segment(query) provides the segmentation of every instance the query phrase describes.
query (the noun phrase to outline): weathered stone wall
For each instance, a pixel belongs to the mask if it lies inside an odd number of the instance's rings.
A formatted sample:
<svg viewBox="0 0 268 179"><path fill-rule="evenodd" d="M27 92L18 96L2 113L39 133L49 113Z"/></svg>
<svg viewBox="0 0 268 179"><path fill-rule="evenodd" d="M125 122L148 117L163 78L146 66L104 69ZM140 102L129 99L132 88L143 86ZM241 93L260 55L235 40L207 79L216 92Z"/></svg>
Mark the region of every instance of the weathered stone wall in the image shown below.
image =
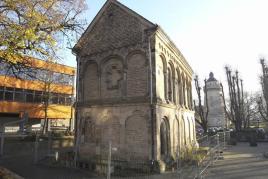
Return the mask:
<svg viewBox="0 0 268 179"><path fill-rule="evenodd" d="M128 13L117 5L113 3L109 5L109 6L103 14L94 25L89 34L86 34L86 39L83 44L82 43L83 48L80 55L86 55L100 53L113 49L116 49L131 45L141 44L144 39L144 30L149 26L144 24L136 17Z"/></svg>
<svg viewBox="0 0 268 179"><path fill-rule="evenodd" d="M82 120L83 118L81 125L82 129L81 133L82 135L82 139L80 147L80 156L84 156L87 157L91 156L100 155L106 156L109 146L109 141L113 142L112 143L112 147L118 149L115 151L113 151L113 155L119 158L130 160L135 159L149 160L150 156L151 146L151 126L149 112L149 105L126 105L122 106L114 105L113 106L84 108L80 112Z"/></svg>
<svg viewBox="0 0 268 179"><path fill-rule="evenodd" d="M163 120L167 120L168 129L169 141L170 148L168 149L172 157L175 158L177 154L180 155L179 153L182 151L192 147L192 145L196 143L195 126L194 116L194 112L189 110L175 108L171 106L164 106L160 105L162 106L157 106L156 111L156 146L157 160L161 160L166 157L161 154L161 124Z"/></svg>
<svg viewBox="0 0 268 179"><path fill-rule="evenodd" d="M192 109L192 88L191 84L192 78L192 72L189 66L184 58L181 53L177 50L172 48L170 45L171 42L164 35L162 31L156 33L155 40L155 64L156 91L156 95L159 102L164 103L171 103L188 109Z"/></svg>
<svg viewBox="0 0 268 179"><path fill-rule="evenodd" d="M92 28L90 33L85 33L86 37L81 45L82 48L78 55L78 67L79 71L78 84L78 106L77 111L79 115L79 123L78 127L81 134L81 140L79 146L79 156L86 159L93 158L100 155L107 155L108 145L111 140L112 146L117 148L112 155L125 160L142 160L147 161L153 159L165 161L166 157L175 156L180 149L189 147L195 139L194 113L192 109L192 93L191 82L193 73L189 65L176 47L161 30L156 30L156 26L144 22L146 21L132 12L128 13L116 4L119 2L110 1L111 5L109 5L105 11ZM155 27L152 33L152 27Z"/></svg>
<svg viewBox="0 0 268 179"><path fill-rule="evenodd" d="M79 88L81 96L79 100L86 102L94 101L102 99L120 98L133 97L148 97L149 93L148 89L149 89L148 82L149 78L148 65L148 55L146 54L146 50L142 49L139 45L134 47L124 48L119 51L110 51L101 55L85 58L81 58L80 74L81 77L79 83L80 88Z"/></svg>

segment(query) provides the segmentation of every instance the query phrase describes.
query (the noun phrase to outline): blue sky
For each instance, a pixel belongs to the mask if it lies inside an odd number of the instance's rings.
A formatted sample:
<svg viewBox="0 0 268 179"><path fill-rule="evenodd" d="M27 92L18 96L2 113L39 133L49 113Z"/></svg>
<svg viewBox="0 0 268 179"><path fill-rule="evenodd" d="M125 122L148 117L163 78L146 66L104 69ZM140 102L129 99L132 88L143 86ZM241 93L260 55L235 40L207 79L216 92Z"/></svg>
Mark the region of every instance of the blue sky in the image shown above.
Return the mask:
<svg viewBox="0 0 268 179"><path fill-rule="evenodd" d="M216 78L224 83L226 81L224 69L224 65L230 65L234 70L238 69L244 81L246 91L255 91L260 89L258 77L261 72L259 61L260 57L268 57L268 1L266 0L168 0L164 1L160 0L146 0L142 1L134 0L118 0L122 3L154 23L159 24L174 42L183 54L193 69L200 79L208 78L209 71L213 71ZM89 24L105 2L105 0L87 0L88 9L85 13L85 17ZM70 52L66 52L67 60L66 65L75 66L75 58Z"/></svg>

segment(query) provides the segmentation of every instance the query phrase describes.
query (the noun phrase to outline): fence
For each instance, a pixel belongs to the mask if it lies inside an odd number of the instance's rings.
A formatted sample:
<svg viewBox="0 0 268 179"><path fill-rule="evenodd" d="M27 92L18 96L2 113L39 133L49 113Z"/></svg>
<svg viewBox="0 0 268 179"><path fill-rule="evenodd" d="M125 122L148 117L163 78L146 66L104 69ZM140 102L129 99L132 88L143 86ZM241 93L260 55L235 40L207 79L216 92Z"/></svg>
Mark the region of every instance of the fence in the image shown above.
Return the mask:
<svg viewBox="0 0 268 179"><path fill-rule="evenodd" d="M142 157L138 158L132 157L130 156L137 156L137 153L130 153L118 151L113 145L112 143L108 143L104 146L101 146L98 152L99 155L92 157L88 156L88 160L84 161L80 159L78 163L73 163L73 153L66 154L57 156L57 151L61 151L67 141L52 140L50 135L48 138L40 138L39 135L33 136L36 137L32 140L16 143L11 143L7 142L5 146L5 155L22 155L27 154L32 150L32 156L35 163L41 159L49 157L55 163L62 166L71 167L79 166L78 167L96 171L100 174L97 178L109 178L113 179L118 178L133 178L137 179L150 178L172 178L177 179L202 178L202 177L209 166L213 165L216 160L222 158L222 151L226 148L228 140L230 139L230 132L219 132L215 135L211 136L205 136L198 139L198 146L193 142L188 148L181 148L178 146L172 148L170 153L163 157L163 161L167 164L165 169L168 171L161 175L159 172L163 166L160 162L152 161ZM21 148L18 152L14 150L19 147ZM145 151L136 151L140 154ZM126 160L125 156L129 156ZM60 160L57 162L58 156Z"/></svg>
<svg viewBox="0 0 268 179"><path fill-rule="evenodd" d="M133 156L137 156L137 153L130 153L118 151L112 143L107 143L106 145L99 148L97 156L87 156L87 158L79 159L75 165L72 160L74 156L65 156L65 160L62 155L60 162L68 167L72 167L76 166L88 170L92 170L96 171L96 178L105 178L110 179L123 178L130 179L128 178L142 179L146 178L159 179L163 178L185 179L202 178L206 170L215 163L216 160L223 158L222 154L230 137L230 132L219 132L215 135L211 136L205 136L198 139L198 146L193 142L190 147L184 148L174 147L168 157L162 159L167 164L165 170L169 172L161 173L158 172L162 170L163 165L159 162L154 161L150 161L147 159L130 157Z"/></svg>
<svg viewBox="0 0 268 179"><path fill-rule="evenodd" d="M204 174L208 167L213 165L218 159L223 159L223 150L225 150L228 142L230 139L230 132L228 131L224 131L226 132L219 132L216 134L212 136L205 136L199 139L198 140L199 146L200 146L195 155L201 156L201 160L197 163L196 172L195 178L202 178Z"/></svg>
<svg viewBox="0 0 268 179"><path fill-rule="evenodd" d="M35 134L29 135L5 135L5 140L3 141L2 148L1 157L4 158L14 158L14 159L27 156L27 160L31 160L35 164L43 164L50 165L53 161L53 163L57 162L58 157L60 152L72 151L73 143L73 139L71 138L57 138L50 135L51 134L50 132L48 136L41 136L37 131Z"/></svg>

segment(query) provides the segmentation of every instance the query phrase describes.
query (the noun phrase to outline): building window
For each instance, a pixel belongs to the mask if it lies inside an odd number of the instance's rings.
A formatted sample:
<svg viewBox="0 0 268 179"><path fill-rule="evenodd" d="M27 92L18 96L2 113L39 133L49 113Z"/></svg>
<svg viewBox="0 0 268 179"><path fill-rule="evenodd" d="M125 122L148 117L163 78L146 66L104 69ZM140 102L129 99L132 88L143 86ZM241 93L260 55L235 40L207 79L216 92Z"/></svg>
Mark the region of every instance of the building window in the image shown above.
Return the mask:
<svg viewBox="0 0 268 179"><path fill-rule="evenodd" d="M55 104L68 105L68 106L72 105L73 100L72 95L68 94L48 93L41 91L30 90L17 88L3 87L0 86L0 102L1 100L12 101L22 102L31 103L40 103L45 102L46 99L49 99L48 103Z"/></svg>
<svg viewBox="0 0 268 179"><path fill-rule="evenodd" d="M172 77L170 69L168 69L168 100L171 101L172 101L172 94L173 96L172 91Z"/></svg>
<svg viewBox="0 0 268 179"><path fill-rule="evenodd" d="M34 91L32 90L25 90L24 93L25 91L26 102L32 103L33 101L33 97Z"/></svg>
<svg viewBox="0 0 268 179"><path fill-rule="evenodd" d="M59 104L59 95L57 93L53 93L51 96L51 100L52 104Z"/></svg>
<svg viewBox="0 0 268 179"><path fill-rule="evenodd" d="M35 91L34 98L33 102L37 103L41 103L42 102L43 92L41 91Z"/></svg>
<svg viewBox="0 0 268 179"><path fill-rule="evenodd" d="M66 105L72 105L72 96L71 95L67 95L66 100Z"/></svg>
<svg viewBox="0 0 268 179"><path fill-rule="evenodd" d="M4 87L0 87L0 100L4 100Z"/></svg>
<svg viewBox="0 0 268 179"><path fill-rule="evenodd" d="M168 121L166 118L164 118L161 123L160 128L160 150L161 156L164 160L168 155L169 153L170 143L170 131Z"/></svg>
<svg viewBox="0 0 268 179"><path fill-rule="evenodd" d="M23 102L25 101L25 97L23 89L21 89L15 88L15 92L14 101Z"/></svg>
<svg viewBox="0 0 268 179"><path fill-rule="evenodd" d="M9 101L13 101L14 97L14 88L6 87L5 94L5 100Z"/></svg>
<svg viewBox="0 0 268 179"><path fill-rule="evenodd" d="M66 101L65 103L65 95L63 94L59 94L58 100L60 100L58 102L60 103L58 104L65 105Z"/></svg>

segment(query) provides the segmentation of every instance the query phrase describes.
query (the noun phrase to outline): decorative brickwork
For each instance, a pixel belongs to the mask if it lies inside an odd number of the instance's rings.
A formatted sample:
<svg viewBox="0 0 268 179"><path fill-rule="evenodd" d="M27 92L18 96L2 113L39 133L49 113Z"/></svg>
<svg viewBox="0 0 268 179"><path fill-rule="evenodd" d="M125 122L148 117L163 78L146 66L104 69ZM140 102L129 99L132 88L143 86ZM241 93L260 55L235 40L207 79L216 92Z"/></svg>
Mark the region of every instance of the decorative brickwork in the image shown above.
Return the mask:
<svg viewBox="0 0 268 179"><path fill-rule="evenodd" d="M150 163L151 160L158 161L160 165L164 165L179 155L180 151L188 148L196 142L195 133L194 114L191 103L192 97L191 86L192 70L180 52L160 27L150 22L116 1L107 1L72 51L77 54L78 67L79 71L77 112L78 116L78 134L81 138L79 145L79 153L80 159L93 159L100 155L107 156L109 140L117 150L112 153L121 160L130 162L134 160L138 160Z"/></svg>

